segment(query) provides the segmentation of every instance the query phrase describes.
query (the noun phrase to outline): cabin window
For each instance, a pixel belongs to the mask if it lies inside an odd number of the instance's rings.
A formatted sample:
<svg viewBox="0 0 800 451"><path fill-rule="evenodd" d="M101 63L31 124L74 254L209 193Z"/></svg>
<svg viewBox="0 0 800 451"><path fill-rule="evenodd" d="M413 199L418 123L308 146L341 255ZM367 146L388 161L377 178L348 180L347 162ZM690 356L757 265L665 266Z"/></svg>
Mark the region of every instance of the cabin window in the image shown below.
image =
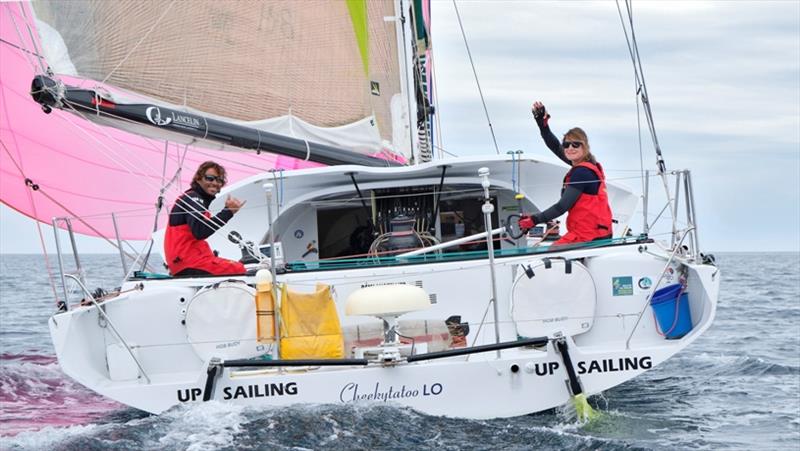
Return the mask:
<svg viewBox="0 0 800 451"><path fill-rule="evenodd" d="M368 213L361 205L357 207L351 207L317 210L317 226L319 242L319 255L320 259L349 256L365 256L374 238L368 222Z"/></svg>
<svg viewBox="0 0 800 451"><path fill-rule="evenodd" d="M442 199L439 213L441 241L446 242L485 231L483 214L481 210L482 200L476 197L468 197L449 200ZM481 250L487 250L485 238L481 238L475 242L470 242L444 250L444 252L455 252ZM492 202L496 207L491 219L493 229L498 227L497 205L496 198L492 198Z"/></svg>
<svg viewBox="0 0 800 451"><path fill-rule="evenodd" d="M339 205L317 209L318 250L320 259L343 257L359 258L369 255L394 255L403 251L449 241L479 233L485 231L482 209L483 201L482 189L466 185L446 186L440 197L437 191L439 187L428 185L374 190L364 192L366 206L350 198L327 199L327 203L335 200ZM447 248L442 252L456 252L486 250L485 238ZM406 234L402 231L407 229L416 231L414 242L404 243L405 238L395 239ZM498 227L497 198L491 198L496 210L492 215L492 228ZM440 202L437 215L436 202L437 198Z"/></svg>

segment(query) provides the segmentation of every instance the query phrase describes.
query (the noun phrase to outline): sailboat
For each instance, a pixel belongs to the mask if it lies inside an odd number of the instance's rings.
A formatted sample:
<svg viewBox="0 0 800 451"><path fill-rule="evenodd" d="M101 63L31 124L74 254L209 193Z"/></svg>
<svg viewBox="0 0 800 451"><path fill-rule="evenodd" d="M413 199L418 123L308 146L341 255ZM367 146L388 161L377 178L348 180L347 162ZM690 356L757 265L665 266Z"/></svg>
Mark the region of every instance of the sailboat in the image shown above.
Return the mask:
<svg viewBox="0 0 800 451"><path fill-rule="evenodd" d="M53 218L58 258L53 290L59 309L47 320L61 370L84 386L126 405L157 414L179 405L215 401L267 407L301 404L391 402L433 415L478 419L517 416L557 407L575 397L600 393L656 367L700 337L713 322L719 291L720 271L699 247L690 172L666 172L659 154L658 175L670 195L671 230L666 243L650 238L647 218L640 234L630 232L640 196L613 180L606 185L613 216L613 238L568 246L552 246L552 229L539 226L523 234L518 225L520 215L549 206L562 183L565 167L521 154L434 158L429 5L427 1L103 2L73 1L2 4L4 203L41 221ZM213 157L230 168L231 180L210 207L219 211L227 194L246 201L246 206L207 240L221 256L242 261L248 271L242 275L172 277L156 259L163 243L168 207L185 187L197 162ZM102 236L119 249L125 274L118 288L92 291L74 242L75 232ZM66 230L77 271L68 271L61 240ZM137 252L126 241L144 238L148 244ZM679 198L685 205L685 223L677 222ZM23 79L31 93L17 96Z"/></svg>

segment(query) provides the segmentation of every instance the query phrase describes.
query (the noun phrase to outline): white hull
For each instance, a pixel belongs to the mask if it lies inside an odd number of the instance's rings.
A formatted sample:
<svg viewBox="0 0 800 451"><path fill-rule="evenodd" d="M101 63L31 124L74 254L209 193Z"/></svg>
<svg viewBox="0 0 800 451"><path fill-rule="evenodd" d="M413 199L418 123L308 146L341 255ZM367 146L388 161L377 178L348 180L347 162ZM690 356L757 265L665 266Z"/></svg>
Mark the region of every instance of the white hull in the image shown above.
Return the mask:
<svg viewBox="0 0 800 451"><path fill-rule="evenodd" d="M566 403L570 398L564 361L551 342L546 350L518 348L476 354L422 362L391 365L372 364L367 367L341 367L243 370L228 367L215 379L211 400L250 405L277 406L309 403L395 402L429 414L469 418L511 417L548 409ZM209 360L201 358L187 338L186 328L181 322L185 301L200 287L225 278L146 280L143 290L129 292L103 303L106 313L122 337L133 349L149 381L138 371L120 377L120 348L110 352L108 346L119 341L93 307L82 307L51 317L50 326L60 364L67 374L98 393L128 405L156 414L184 402L202 402ZM548 257L582 258L593 277L597 294L593 324L588 331L567 337L569 352L584 391L590 395L614 387L658 365L688 345L707 329L714 317L719 279L716 267L686 263L694 327L689 334L678 340L667 340L656 331L647 298L651 289L639 289L627 296L613 295L611 279L620 274L657 281L668 257L640 252L641 246L635 244L548 254ZM444 319L455 313L472 326L467 338L470 345L495 343L493 322L489 321L479 328L489 298L487 260L473 260L382 268L305 272L281 275L278 280L295 287L321 282L332 285L343 328L366 321L365 317L345 317L343 302L349 293L366 284L384 282L422 285L437 300L430 310L406 314L403 319ZM515 341L521 320L513 315L510 298L513 282L521 276L521 266L539 262L542 256L506 257L496 260L501 341ZM634 326L642 309L647 309L635 330Z"/></svg>

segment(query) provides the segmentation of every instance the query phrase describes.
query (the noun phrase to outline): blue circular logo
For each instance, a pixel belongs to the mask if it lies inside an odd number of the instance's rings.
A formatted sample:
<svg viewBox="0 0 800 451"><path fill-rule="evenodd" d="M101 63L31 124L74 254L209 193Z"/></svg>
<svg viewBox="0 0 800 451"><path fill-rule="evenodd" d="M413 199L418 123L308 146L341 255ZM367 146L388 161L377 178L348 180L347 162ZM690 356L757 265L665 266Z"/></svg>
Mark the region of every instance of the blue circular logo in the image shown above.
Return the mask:
<svg viewBox="0 0 800 451"><path fill-rule="evenodd" d="M652 280L648 277L643 277L638 280L638 284L639 288L646 290L652 287Z"/></svg>

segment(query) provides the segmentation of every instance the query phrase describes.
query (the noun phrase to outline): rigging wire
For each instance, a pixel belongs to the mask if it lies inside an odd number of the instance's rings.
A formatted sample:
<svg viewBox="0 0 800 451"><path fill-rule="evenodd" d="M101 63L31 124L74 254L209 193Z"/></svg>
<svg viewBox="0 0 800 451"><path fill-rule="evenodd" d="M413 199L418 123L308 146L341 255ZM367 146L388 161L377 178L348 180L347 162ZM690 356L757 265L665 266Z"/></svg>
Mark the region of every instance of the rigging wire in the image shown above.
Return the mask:
<svg viewBox="0 0 800 451"><path fill-rule="evenodd" d="M225 224L215 217L207 218L201 213L205 208L202 206L192 205L179 196L175 202L183 207L189 215L204 223L210 228L215 231L223 227ZM59 117L65 120L76 129L92 139L98 144L100 149L104 149L116 155L116 152L96 137L90 134L76 124L66 115L59 115ZM134 163L120 158L114 159L112 156L111 161L115 161L120 167L132 175L136 175L133 169L137 169ZM117 246L92 227L73 212L61 204L56 202L60 206L71 215L80 221L94 232L116 247ZM159 184L155 184L145 177L143 182L158 191L162 188ZM106 137L113 141L119 142L99 125L95 124ZM71 105L67 103L75 113L87 120L82 112L79 111ZM199 207L202 207L201 211L194 210Z"/></svg>
<svg viewBox="0 0 800 451"><path fill-rule="evenodd" d="M5 6L12 21L19 40L19 46L7 41L3 40L3 42L20 50L24 55L26 60L35 74L37 70L36 64L31 59L31 55L35 56L39 62L40 68L44 71L41 55L29 26L26 22L31 43L34 47L35 51L31 51L24 48L25 43L9 2ZM55 285L53 273L40 221L36 220L37 231L45 262L45 267L48 274L48 279L55 299L58 304L59 297ZM33 189L39 186L32 182L28 183L31 180L25 176L22 167L22 161L18 145L15 147L20 160L19 164L14 158L5 143L0 139L0 144L25 180L26 184ZM31 190L26 190L26 194L34 216L38 218L38 212L34 198ZM26 20L28 20L24 5L20 4L19 9ZM8 104L4 104L4 110ZM7 110L5 115L9 116Z"/></svg>
<svg viewBox="0 0 800 451"><path fill-rule="evenodd" d="M352 196L351 197L340 199L324 199L310 200L293 203L292 206L308 205L325 206L341 205L343 203L360 203L363 197ZM118 218L130 218L151 216L150 207L144 207L133 209L123 210L114 212ZM399 194L376 196L375 200L397 199L420 196L435 196L436 192L431 191L429 192L418 192L406 194ZM540 187L551 187L552 183L518 183L520 188L534 189ZM447 197L452 199L460 196L483 192L482 188L477 188L472 190L466 189L453 193L455 197ZM86 219L109 217L111 212L104 212L80 216ZM639 175L634 176L620 177L612 177L605 179L608 181L621 181L638 179ZM248 200L248 208L256 208L265 207L266 203L257 203ZM660 177L658 174L649 174L649 178ZM594 182L568 182L571 184L592 183ZM364 196L362 200L370 200L373 198ZM638 170L631 169L625 172L638 172ZM558 182L559 187L564 183ZM74 220L78 217L70 217Z"/></svg>
<svg viewBox="0 0 800 451"><path fill-rule="evenodd" d="M124 152L118 152L95 136L77 124L66 114L60 114L58 117L68 123L73 129L78 131L97 144L100 151L111 161L115 163L122 169L134 176L150 174L158 174L157 170L148 164L144 166L145 171L141 171L142 162L129 159ZM70 102L64 102L69 109L85 121L93 124L94 129L99 132L111 141L119 145L124 149L125 145L115 138L103 127L88 119L84 113L77 109ZM161 188L160 184L150 181L150 177L144 177L143 182L151 188L158 190ZM136 174L138 170L141 174Z"/></svg>
<svg viewBox="0 0 800 451"><path fill-rule="evenodd" d="M45 265L48 275L49 282L55 299L58 303L59 298L57 292L54 281L53 271L51 265L44 238L44 234L41 225L41 221L35 220L36 225L41 246L45 261ZM20 164L12 156L5 143L0 139L0 144L16 167L22 177L26 180L26 184L29 179L25 176ZM26 190L27 196L35 217L39 217L35 202L31 190ZM36 185L32 183L29 185L32 189Z"/></svg>
<svg viewBox="0 0 800 451"><path fill-rule="evenodd" d="M658 140L643 71L643 67L639 52L634 29L632 6L630 0L625 0L626 11L628 20L627 26L623 17L620 6L619 0L616 0L616 4L635 74L637 105L637 118L639 118L639 107L640 101L644 112L648 127L653 143L656 155L656 159L658 174L661 178L670 205L673 201L670 192L667 176L666 167ZM672 222L673 236L677 231L677 219L673 214ZM643 193L644 191L644 177L642 177ZM630 37L628 34L628 26L630 29ZM645 222L644 226L647 230L648 226ZM641 130L639 133L641 142ZM641 143L640 145L640 155L641 153Z"/></svg>
<svg viewBox="0 0 800 451"><path fill-rule="evenodd" d="M128 258L132 258L132 256L128 254L115 243L106 237L90 224L82 218L78 216L67 207L46 193L41 187L26 176L18 162L13 157L4 143L0 140L4 149L11 160L20 172L26 183L31 189L40 193L46 198L62 209L70 214L74 218L82 223L99 237L102 238L114 247L118 249L125 254Z"/></svg>
<svg viewBox="0 0 800 451"><path fill-rule="evenodd" d="M19 40L19 47L9 42L9 44L18 48L23 49L25 46L25 42L23 38L16 20L14 12L11 9L11 3L6 3L5 6L8 11L9 16L14 26L17 36ZM30 55L35 55L39 58L41 58L37 51L32 51L28 50L23 53L25 53L25 57L28 62L34 73L39 73L36 64L31 60ZM24 10L24 6L21 2L18 7L22 10Z"/></svg>
<svg viewBox="0 0 800 451"><path fill-rule="evenodd" d="M436 144L432 143L432 146L440 151L452 156L456 156L455 154L444 151L442 143L442 132L440 112L438 98L438 79L436 73L436 68L433 50L431 53L431 68L432 90L432 100L435 111L434 118L435 116L435 120ZM440 153L439 159L443 158Z"/></svg>
<svg viewBox="0 0 800 451"><path fill-rule="evenodd" d="M11 42L4 39L0 38L0 43L2 43L10 46L20 51L21 52L38 57L42 56L30 50L21 47Z"/></svg>
<svg viewBox="0 0 800 451"><path fill-rule="evenodd" d="M643 195L645 191L645 175L643 159L643 151L641 117L641 108L638 94L636 96L637 129L638 144L642 191ZM616 4L619 16L628 47L629 53L631 53L631 49L627 29L623 18L621 9L619 5L619 1L617 0ZM637 72L634 67L634 91L638 93L640 84L638 70Z"/></svg>
<svg viewBox="0 0 800 451"><path fill-rule="evenodd" d="M458 155L454 153L444 149L441 145L435 145L436 149L443 153L453 157L458 157Z"/></svg>
<svg viewBox="0 0 800 451"><path fill-rule="evenodd" d="M205 206L191 205L179 195L175 202L183 207L189 215L204 223L210 228L215 231L223 227L225 224L215 217L207 218L201 213ZM88 136L99 144L101 148L105 149L116 155L116 152L107 145L80 127L65 115L58 115L65 120L76 129ZM131 175L136 175L132 169L137 169L132 161L125 161L117 155L118 158L116 162ZM94 124L106 137L115 142L120 143L112 136L108 132L98 125ZM90 122L83 113L70 104L66 104L78 115L82 117L87 121ZM158 190L162 190L162 185L154 184L145 177L145 183ZM194 209L199 207L203 207L199 212ZM131 166L126 168L121 162ZM149 168L152 174L154 168ZM116 161L112 157L110 161ZM68 210L71 215L75 214ZM97 232L93 227L93 231Z"/></svg>
<svg viewBox="0 0 800 451"><path fill-rule="evenodd" d="M641 100L657 157L657 164L660 173L664 173L666 169L659 143L657 138L652 111L650 106L643 69L637 43L634 29L632 8L630 0L625 0L628 23L627 25L630 29L630 38L628 35L626 24L622 17L618 0L616 2L622 25L635 73L637 85L637 95Z"/></svg>
<svg viewBox="0 0 800 451"><path fill-rule="evenodd" d="M20 9L25 20L26 27L30 38L31 39L31 43L34 48L35 52L34 54L38 56L37 60L40 66L42 73L46 73L47 71L44 63L44 59L41 54L38 48L37 43L30 25L31 22L24 7L21 6Z"/></svg>
<svg viewBox="0 0 800 451"><path fill-rule="evenodd" d="M500 155L499 147L498 145L484 97L480 84L475 66L468 43L457 5L456 0L453 0L453 4L456 14L458 22L470 62L483 107L497 155Z"/></svg>

